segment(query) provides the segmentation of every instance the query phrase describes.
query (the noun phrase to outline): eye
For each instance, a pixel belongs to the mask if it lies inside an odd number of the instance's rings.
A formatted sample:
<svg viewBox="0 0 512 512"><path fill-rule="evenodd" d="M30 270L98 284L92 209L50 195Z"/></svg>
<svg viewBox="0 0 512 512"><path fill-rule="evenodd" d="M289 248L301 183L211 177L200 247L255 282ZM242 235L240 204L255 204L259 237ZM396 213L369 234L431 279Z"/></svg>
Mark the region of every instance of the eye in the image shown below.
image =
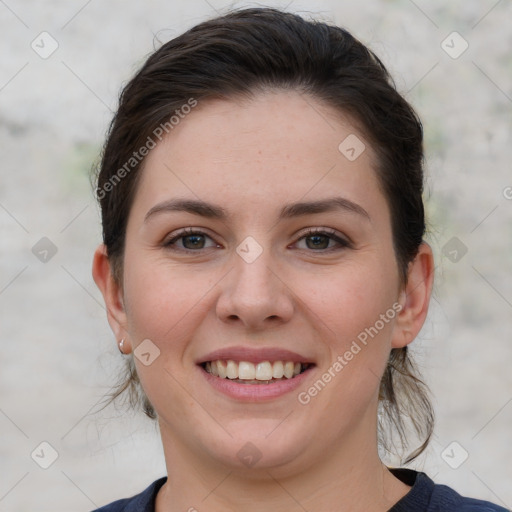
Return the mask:
<svg viewBox="0 0 512 512"><path fill-rule="evenodd" d="M181 251L195 252L198 250L205 249L219 245L214 242L211 246L205 246L205 240L209 239L213 241L213 239L205 233L199 230L192 228L187 228L163 243L164 247L168 248L172 250Z"/></svg>
<svg viewBox="0 0 512 512"><path fill-rule="evenodd" d="M329 252L335 250L341 250L345 248L351 247L351 243L347 240L337 235L336 231L322 228L324 229L310 229L303 233L297 242L298 243L304 240L306 243L306 248L316 251L320 251ZM330 244L334 241L334 246ZM335 247L337 243L338 247Z"/></svg>

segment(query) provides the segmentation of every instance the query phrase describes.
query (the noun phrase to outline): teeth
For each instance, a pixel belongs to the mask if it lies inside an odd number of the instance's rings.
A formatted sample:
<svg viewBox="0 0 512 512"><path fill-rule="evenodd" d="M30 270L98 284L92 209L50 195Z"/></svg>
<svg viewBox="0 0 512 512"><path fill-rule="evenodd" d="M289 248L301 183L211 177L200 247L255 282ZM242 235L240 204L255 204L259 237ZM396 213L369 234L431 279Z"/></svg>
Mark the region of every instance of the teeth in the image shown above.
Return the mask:
<svg viewBox="0 0 512 512"><path fill-rule="evenodd" d="M227 378L231 379L235 379L238 378L238 366L234 361L230 360L228 360L226 370Z"/></svg>
<svg viewBox="0 0 512 512"><path fill-rule="evenodd" d="M286 362L284 366L284 376L288 379L292 378L294 374L294 363L292 362Z"/></svg>
<svg viewBox="0 0 512 512"><path fill-rule="evenodd" d="M233 380L241 380L249 382L263 381L268 382L274 379L282 379L283 377L290 379L299 374L307 368L308 364L295 363L291 361L276 361L272 363L269 361L264 361L255 365L251 362L243 361L238 362L231 360L226 361L220 360L205 363L204 369L212 375Z"/></svg>
<svg viewBox="0 0 512 512"><path fill-rule="evenodd" d="M256 380L266 381L267 380L271 380L273 376L272 364L268 361L259 363L256 367L255 376ZM240 366L243 364L241 362Z"/></svg>
<svg viewBox="0 0 512 512"><path fill-rule="evenodd" d="M284 367L282 362L280 361L276 361L273 365L273 372L272 376L278 379L283 377L284 375Z"/></svg>
<svg viewBox="0 0 512 512"><path fill-rule="evenodd" d="M227 376L226 367L226 363L223 361L217 360L219 361L212 361L211 364L213 366L217 366L218 374L219 378L226 378Z"/></svg>
<svg viewBox="0 0 512 512"><path fill-rule="evenodd" d="M256 376L256 370L254 364L247 362L241 361L238 365L238 373L237 378L244 380L254 380ZM234 366L237 364L233 362Z"/></svg>

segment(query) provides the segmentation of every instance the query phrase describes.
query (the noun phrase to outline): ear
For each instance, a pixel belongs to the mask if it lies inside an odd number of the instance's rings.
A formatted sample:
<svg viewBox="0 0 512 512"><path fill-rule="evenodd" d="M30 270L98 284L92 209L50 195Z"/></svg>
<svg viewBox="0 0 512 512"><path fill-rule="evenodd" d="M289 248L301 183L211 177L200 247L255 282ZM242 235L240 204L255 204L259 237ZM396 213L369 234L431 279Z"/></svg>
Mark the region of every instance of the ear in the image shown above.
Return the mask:
<svg viewBox="0 0 512 512"><path fill-rule="evenodd" d="M401 348L412 342L420 331L423 325L427 315L433 285L434 273L434 261L432 251L429 245L424 241L420 246L418 254L413 261L409 263L408 272L408 280L406 285L400 293L399 303L403 306L396 318L392 339L392 348Z"/></svg>
<svg viewBox="0 0 512 512"><path fill-rule="evenodd" d="M126 328L127 322L127 317L123 301L123 296L121 287L115 282L112 272L111 266L105 245L101 244L95 251L94 256L92 270L93 279L100 290L103 296L106 305L108 322L118 341L125 339L123 350L124 354L131 352L131 345Z"/></svg>

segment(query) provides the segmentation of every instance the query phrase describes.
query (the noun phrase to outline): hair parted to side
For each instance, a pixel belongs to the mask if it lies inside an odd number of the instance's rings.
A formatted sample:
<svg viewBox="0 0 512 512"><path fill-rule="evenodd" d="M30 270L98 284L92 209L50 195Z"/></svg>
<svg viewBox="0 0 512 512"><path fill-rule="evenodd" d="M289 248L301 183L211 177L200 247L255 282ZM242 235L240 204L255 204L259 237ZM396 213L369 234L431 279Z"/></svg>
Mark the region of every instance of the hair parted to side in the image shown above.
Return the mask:
<svg viewBox="0 0 512 512"><path fill-rule="evenodd" d="M96 184L97 197L101 207L103 235L114 277L121 287L123 279L123 255L127 222L143 163L131 160L159 128L188 104L214 98L233 99L239 97L250 98L262 91L294 90L317 100L354 121L377 154L377 177L390 209L394 248L402 285L406 285L408 265L417 254L425 233L423 194L423 128L415 111L399 93L385 67L376 55L344 29L270 8L251 8L234 11L199 24L162 46L151 55L121 93L118 110L112 121L104 147ZM427 387L420 379L408 353L408 348L392 349L380 386L380 405L384 415L379 421L379 438L385 444L386 430L391 427L398 435L404 451L411 447L406 434L406 417L422 443L404 461L410 462L425 449L433 432L434 418ZM133 361L130 356L126 374L112 396L112 401L126 391L130 395L129 403L141 405L149 417L156 418L154 409L141 389Z"/></svg>

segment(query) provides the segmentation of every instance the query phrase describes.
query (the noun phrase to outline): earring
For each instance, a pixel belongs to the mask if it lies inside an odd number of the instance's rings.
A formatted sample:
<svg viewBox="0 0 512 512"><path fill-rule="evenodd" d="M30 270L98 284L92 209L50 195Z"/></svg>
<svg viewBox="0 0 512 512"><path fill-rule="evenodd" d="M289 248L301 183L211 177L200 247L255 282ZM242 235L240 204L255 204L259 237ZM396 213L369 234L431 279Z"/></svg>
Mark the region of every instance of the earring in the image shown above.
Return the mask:
<svg viewBox="0 0 512 512"><path fill-rule="evenodd" d="M125 355L124 348L124 338L118 342L118 347L120 352L124 355Z"/></svg>

